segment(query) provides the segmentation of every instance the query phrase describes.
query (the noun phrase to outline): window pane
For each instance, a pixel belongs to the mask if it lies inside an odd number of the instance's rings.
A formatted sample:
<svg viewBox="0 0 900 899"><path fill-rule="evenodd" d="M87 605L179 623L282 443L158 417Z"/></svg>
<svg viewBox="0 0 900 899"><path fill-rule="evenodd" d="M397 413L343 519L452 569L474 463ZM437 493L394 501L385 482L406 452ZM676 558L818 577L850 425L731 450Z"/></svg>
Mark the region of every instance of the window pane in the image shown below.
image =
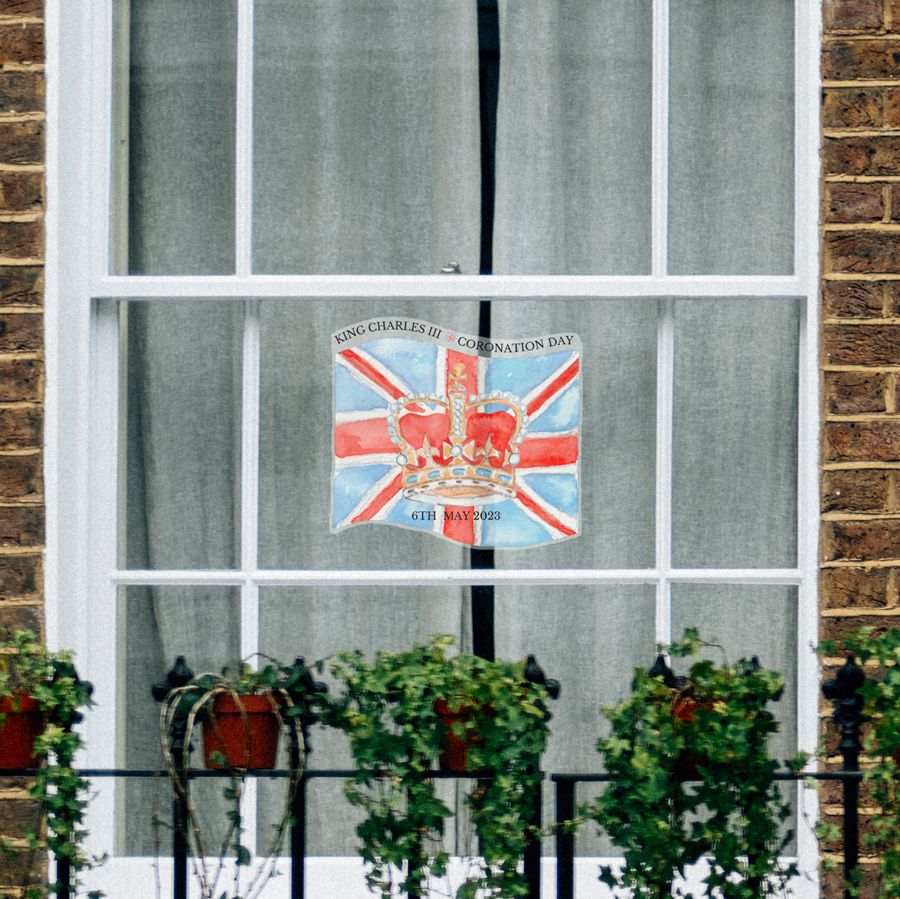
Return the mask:
<svg viewBox="0 0 900 899"><path fill-rule="evenodd" d="M800 303L794 299L729 300L677 300L675 308L675 399L674 418L673 563L680 567L774 567L795 565L797 547L797 392Z"/></svg>
<svg viewBox="0 0 900 899"><path fill-rule="evenodd" d="M580 460L578 492L582 534L554 545L538 546L525 552L499 551L494 555L497 568L611 568L652 567L654 563L655 505L657 301L653 300L544 300L492 302L492 333L512 340L535 334L578 333L583 347L579 376L581 393L578 449ZM564 475L555 474L551 467L517 474L551 508L559 505ZM531 434L552 430L555 410L551 408L528 424ZM514 500L495 506L508 518L525 514ZM544 528L548 538L559 534L548 525L534 521L533 528Z"/></svg>
<svg viewBox="0 0 900 899"><path fill-rule="evenodd" d="M779 274L793 271L793 79L793 3L789 0L671 0L670 92L669 267L672 274Z"/></svg>
<svg viewBox="0 0 900 899"><path fill-rule="evenodd" d="M159 722L161 706L150 696L153 683L162 682L180 654L195 674L221 671L223 665L236 666L240 660L239 599L237 587L121 587L118 612L120 740L117 766L152 770L162 765ZM171 788L164 778L124 778L117 791L119 855L156 855L161 851L154 838L152 812L157 809L163 822L171 822ZM191 794L209 835L223 835L219 829L227 821L221 798L222 782L214 780L192 781ZM202 765L199 749L200 733L195 731L193 765ZM170 846L171 830L165 823L161 827L162 846ZM207 839L207 845L217 845L216 839Z"/></svg>
<svg viewBox="0 0 900 899"><path fill-rule="evenodd" d="M236 0L143 0L131 4L129 138L129 272L136 274L192 274L229 273L234 271L235 127L236 74Z"/></svg>
<svg viewBox="0 0 900 899"><path fill-rule="evenodd" d="M638 274L650 271L651 83L651 0L563 0L500 0L500 90L497 131L497 190L494 235L494 273Z"/></svg>
<svg viewBox="0 0 900 899"><path fill-rule="evenodd" d="M438 273L449 261L457 261L465 273L479 272L480 210L480 167L477 22L475 3L431 0L425 9L420 0L264 0L255 4L254 269L260 272Z"/></svg>
<svg viewBox="0 0 900 899"><path fill-rule="evenodd" d="M550 703L552 735L541 763L546 772L595 773L603 768L596 747L597 739L610 731L600 709L605 704L616 704L630 695L634 667L650 667L655 657L655 588L651 585L584 586L497 586L495 596L496 656L516 659L533 653L548 677L561 681L560 700ZM585 827L578 839L579 855L595 855L608 850L608 841L598 839L594 826ZM553 791L544 787L544 821L556 821ZM591 795L591 784L578 786L579 803ZM544 854L554 855L553 841L545 842Z"/></svg>
<svg viewBox="0 0 900 899"><path fill-rule="evenodd" d="M123 336L127 349L123 396L127 411L124 484L125 510L124 556L128 568L231 568L237 564L239 534L240 432L242 303L159 302L151 303L131 302L127 306Z"/></svg>
<svg viewBox="0 0 900 899"><path fill-rule="evenodd" d="M262 359L260 471L260 565L267 568L360 569L468 568L467 550L424 531L367 521L332 533L333 389L334 372L332 334L369 318L418 318L471 334L478 331L478 301L403 302L361 301L357 302L275 302L262 304ZM387 398L371 393L372 410L382 415L381 455L367 467L373 470L372 483L395 466L396 448L390 443L387 428ZM434 508L401 500L395 518L410 524L409 507ZM399 382L414 383L401 368L394 373ZM343 472L350 475L369 476L358 465Z"/></svg>
<svg viewBox="0 0 900 899"><path fill-rule="evenodd" d="M454 634L459 651L471 652L467 589L433 586L428 588L368 587L260 588L260 648L287 663L302 655L309 664L341 650L362 649L371 660L377 650L400 652L436 633ZM359 816L340 794L339 780L311 780L307 811L307 851L309 855L355 856L358 840L353 827ZM315 727L311 735L310 769L353 768L345 735L333 728ZM260 835L268 833L266 822L277 820L272 811L280 812L283 783L260 781ZM452 854L455 849L452 823L447 829L445 846ZM455 787L451 782L442 795L453 809ZM341 688L325 673L333 694Z"/></svg>
<svg viewBox="0 0 900 899"><path fill-rule="evenodd" d="M798 590L795 586L675 584L673 588L672 613L672 634L679 639L687 627L699 627L702 639L722 644L729 662L757 656L762 666L780 672L784 677L785 687L782 699L768 707L780 724L780 732L768 742L771 757L781 762L795 755L798 747L797 714ZM781 786L782 798L793 805L797 794L797 785L786 783ZM723 655L711 647L704 655L720 664ZM795 821L789 819L787 827L796 827ZM794 845L788 847L788 853L797 851ZM680 672L684 662L674 665Z"/></svg>

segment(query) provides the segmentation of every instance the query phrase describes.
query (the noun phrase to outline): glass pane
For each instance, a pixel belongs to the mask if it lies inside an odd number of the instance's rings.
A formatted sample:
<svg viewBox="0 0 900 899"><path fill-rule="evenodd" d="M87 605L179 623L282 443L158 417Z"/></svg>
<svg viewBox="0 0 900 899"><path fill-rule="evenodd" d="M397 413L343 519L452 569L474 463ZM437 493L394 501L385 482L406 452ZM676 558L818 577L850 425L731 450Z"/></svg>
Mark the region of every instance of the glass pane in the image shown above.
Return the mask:
<svg viewBox="0 0 900 899"><path fill-rule="evenodd" d="M267 568L419 569L468 567L468 551L430 533L430 523L414 529L411 512L435 507L399 499L399 489L392 494L398 500L388 520L402 522L407 528L368 521L332 532L332 467L335 451L332 398L335 378L354 379L344 370L334 373L332 334L371 318L418 318L471 334L478 331L478 301L356 301L335 303L295 302L265 303L262 308L262 357L260 483L260 565ZM362 502L386 474L400 473L387 425L388 402L387 395L362 387L354 408L342 412L372 416L378 432L370 452L342 456L338 490ZM406 392L428 375L413 354L386 361L383 371ZM350 421L348 441L361 444ZM433 369L427 393L437 391Z"/></svg>
<svg viewBox="0 0 900 899"><path fill-rule="evenodd" d="M497 568L621 568L654 566L655 516L657 302L653 300L538 300L492 302L492 333L511 339L537 334L577 333L583 346L579 376L581 396L578 450L580 460L578 495L580 501L581 533L577 537L523 551L504 550L494 553ZM532 470L522 470L516 475L533 493L537 493L546 511L567 510L563 488L571 476L565 468L542 465L537 459ZM528 425L533 438L556 435L566 423L558 415L567 398L563 395ZM526 514L521 501L513 500L494 506L509 521ZM560 536L548 519L532 520L529 526L551 537Z"/></svg>
<svg viewBox="0 0 900 899"><path fill-rule="evenodd" d="M372 659L377 650L400 652L438 632L455 635L458 649L471 653L468 618L468 591L458 588L341 587L265 588L260 589L260 647L286 663L301 655L310 665L339 651L361 649ZM358 839L353 829L359 816L347 803L334 780L314 780L308 795L307 820L307 851L309 855L355 856ZM313 751L308 761L311 769L353 768L345 736L333 728L315 727L309 740ZM276 820L272 810L279 812L284 785L260 780L260 835L269 832L265 822ZM453 824L448 827L446 847L454 853ZM340 689L327 674L322 678L331 684L332 693ZM447 802L457 788L448 783Z"/></svg>
<svg viewBox="0 0 900 899"><path fill-rule="evenodd" d="M669 271L674 274L777 274L793 272L793 254L794 4L789 0L671 0L669 150Z"/></svg>
<svg viewBox="0 0 900 899"><path fill-rule="evenodd" d="M420 0L260 0L255 7L254 270L264 272L438 273L449 261L457 261L465 273L478 273L480 236L480 169L477 20L475 3L430 0L425 14Z"/></svg>
<svg viewBox="0 0 900 899"><path fill-rule="evenodd" d="M120 718L118 766L140 769L154 769L163 766L159 729L160 705L150 696L153 683L162 682L180 654L196 675L209 671L220 672L223 666L235 667L240 660L239 595L236 587L121 587L118 611L119 657L119 702ZM170 822L171 788L164 778L125 778L118 791L118 853L129 855L154 855L170 851L156 845L152 817L156 809L165 823ZM212 780L192 781L191 793L209 838L216 834L225 818L221 794L223 783ZM163 824L159 835L163 846L171 846L171 829ZM192 764L200 767L199 734L193 742L198 746L192 757ZM215 839L206 839L207 845L216 845Z"/></svg>
<svg viewBox="0 0 900 899"><path fill-rule="evenodd" d="M768 708L780 723L780 732L769 741L769 753L780 763L796 754L798 745L797 716L798 589L791 586L684 584L674 584L672 597L672 635L678 639L687 627L699 627L702 639L721 644L729 662L757 656L762 666L779 672L784 676L785 688L782 698ZM797 786L784 783L781 795L791 804L795 802ZM705 654L716 663L721 663L721 653L712 648ZM796 826L789 820L788 827Z"/></svg>
<svg viewBox="0 0 900 899"><path fill-rule="evenodd" d="M143 0L130 4L130 56L128 182L129 204L129 272L135 274L214 274L234 272L234 246L236 62L236 0Z"/></svg>
<svg viewBox="0 0 900 899"><path fill-rule="evenodd" d="M675 304L675 397L674 404L673 559L677 567L792 567L797 561L797 428L800 303L789 299L748 300L682 300Z"/></svg>
<svg viewBox="0 0 900 899"><path fill-rule="evenodd" d="M127 412L123 487L125 512L124 563L128 568L229 568L237 565L239 534L242 303L161 302L157 303L124 303L123 338L128 358L123 367L123 399Z"/></svg>
<svg viewBox="0 0 900 899"><path fill-rule="evenodd" d="M500 0L500 77L496 154L496 218L494 226L494 273L640 274L650 271L651 87L652 12L650 0L564 0Z"/></svg>
<svg viewBox="0 0 900 899"><path fill-rule="evenodd" d="M583 587L497 586L495 596L496 652L499 658L523 658L532 652L548 677L561 681L561 697L550 705L552 735L542 762L543 771L550 773L595 773L603 769L595 742L609 730L600 710L604 704L617 704L630 694L634 667L651 667L655 657L655 588L651 585ZM594 825L587 825L578 839L578 850L580 855L598 855L609 851L609 845L597 837ZM553 790L544 788L544 821L556 820ZM591 794L591 785L579 785L578 801L585 801ZM545 854L554 854L553 841L545 841Z"/></svg>

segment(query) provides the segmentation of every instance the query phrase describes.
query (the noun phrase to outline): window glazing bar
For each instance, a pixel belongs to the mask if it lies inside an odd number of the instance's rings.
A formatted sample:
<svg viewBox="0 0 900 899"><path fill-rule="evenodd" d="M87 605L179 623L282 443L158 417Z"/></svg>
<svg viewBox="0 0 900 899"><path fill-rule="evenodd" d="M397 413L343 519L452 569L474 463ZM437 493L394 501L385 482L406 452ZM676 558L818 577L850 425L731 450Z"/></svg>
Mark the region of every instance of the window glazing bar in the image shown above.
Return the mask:
<svg viewBox="0 0 900 899"><path fill-rule="evenodd" d="M655 519L656 565L661 576L657 584L656 607L656 638L658 642L671 643L671 591L668 577L672 559L672 536L671 532L672 512L673 434L674 408L674 345L675 339L674 300L670 298L659 301L657 354L656 459L656 515Z"/></svg>
<svg viewBox="0 0 900 899"><path fill-rule="evenodd" d="M408 297L420 299L485 298L572 298L682 297L748 298L806 296L806 281L795 276L615 276L455 275L451 278L440 274L413 276L320 275L300 276L255 276L244 278L232 276L141 276L100 278L93 283L91 293L94 298L133 299L188 299L303 298L342 299Z"/></svg>
<svg viewBox="0 0 900 899"><path fill-rule="evenodd" d="M651 229L652 237L651 271L654 277L663 277L667 270L668 245L667 241L668 221L668 141L669 119L669 0L653 0L653 23L652 27L653 53L652 85L651 210Z"/></svg>

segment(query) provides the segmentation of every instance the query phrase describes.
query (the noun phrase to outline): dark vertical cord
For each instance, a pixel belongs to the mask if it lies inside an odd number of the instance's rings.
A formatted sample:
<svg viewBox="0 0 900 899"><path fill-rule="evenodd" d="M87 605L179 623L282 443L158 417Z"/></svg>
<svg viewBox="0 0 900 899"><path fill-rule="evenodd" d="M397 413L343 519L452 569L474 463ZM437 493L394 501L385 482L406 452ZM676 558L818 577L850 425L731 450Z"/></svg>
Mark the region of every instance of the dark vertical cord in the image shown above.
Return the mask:
<svg viewBox="0 0 900 899"><path fill-rule="evenodd" d="M481 235L480 274L491 274L494 213L496 131L500 54L498 0L478 0L479 81L480 99L481 166ZM474 654L489 660L495 659L494 620L494 585L474 585L471 591L471 610ZM470 551L470 567L474 570L494 569L494 550L472 547ZM481 300L479 311L479 336L485 338L491 337L491 300Z"/></svg>

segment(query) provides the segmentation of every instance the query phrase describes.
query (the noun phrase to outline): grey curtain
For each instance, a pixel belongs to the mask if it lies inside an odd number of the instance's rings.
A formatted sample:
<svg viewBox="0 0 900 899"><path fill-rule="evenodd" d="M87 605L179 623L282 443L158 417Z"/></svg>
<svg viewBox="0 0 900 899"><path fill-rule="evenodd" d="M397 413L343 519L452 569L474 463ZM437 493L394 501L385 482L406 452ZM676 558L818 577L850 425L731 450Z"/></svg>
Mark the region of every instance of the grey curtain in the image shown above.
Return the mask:
<svg viewBox="0 0 900 899"><path fill-rule="evenodd" d="M481 220L476 0L256 0L255 15L252 262L255 273L435 273L450 260L478 272ZM649 0L499 0L500 69L493 246L495 273L640 274L650 271L651 7ZM783 273L792 267L792 3L788 0L672 0L670 83L669 266L674 273ZM788 567L796 562L796 428L799 307L794 300L679 300L675 308L673 562L686 567ZM131 568L230 569L239 565L242 303L193 301L129 304L125 317L124 564ZM236 17L234 0L145 0L132 4L129 175L129 270L136 274L233 273ZM479 329L476 301L266 300L261 305L259 566L266 569L466 569L469 551L427 535L373 524L329 534L332 382L331 332L372 316L411 316L471 334ZM582 536L533 551L496 551L497 568L645 568L655 565L657 349L661 305L654 299L494 301L491 328L500 339L573 331L582 339L580 448ZM496 653L513 659L534 651L549 674L564 682L547 770L589 770L599 762L592 748L602 728L598 707L627 693L631 667L652 662L656 604L650 587L508 587L496 589ZM313 659L339 648L401 648L436 631L454 632L462 649L472 649L467 589L269 588L261 592L260 647L289 661L297 654ZM239 597L233 588L131 588L120 601L124 763L155 764L155 708L145 692L181 652L198 669L238 660ZM790 672L795 665L794 595L679 588L673 606L673 631L692 623L751 652L759 607L783 624L783 638L763 662ZM350 853L351 820L332 821L335 792L323 784L314 791L315 853ZM153 800L146 786L126 787L126 852L153 852L145 814ZM338 738L318 733L312 764L326 768L347 762Z"/></svg>

